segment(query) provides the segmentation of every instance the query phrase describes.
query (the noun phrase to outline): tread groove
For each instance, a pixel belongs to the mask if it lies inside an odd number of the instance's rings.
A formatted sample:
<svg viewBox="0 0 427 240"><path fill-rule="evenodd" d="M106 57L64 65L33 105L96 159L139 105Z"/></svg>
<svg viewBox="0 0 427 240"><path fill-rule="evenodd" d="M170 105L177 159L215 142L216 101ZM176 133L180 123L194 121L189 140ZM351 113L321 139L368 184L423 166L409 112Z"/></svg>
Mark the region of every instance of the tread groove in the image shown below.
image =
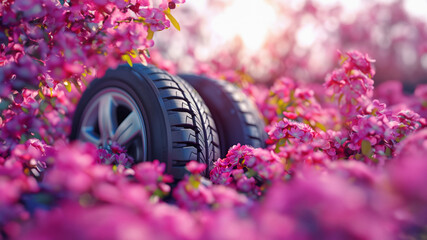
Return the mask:
<svg viewBox="0 0 427 240"><path fill-rule="evenodd" d="M161 98L165 105L169 118L173 122L171 125L171 131L174 132L175 137L183 138L187 133L179 133L185 130L190 130L194 134L188 135L188 139L192 138L192 141L181 141L184 139L173 138L172 141L173 146L172 167L177 168L179 172L183 172L183 169L188 161L193 160L207 164L208 169L212 168L212 163L219 155L219 147L217 131L213 120L208 109L203 101L196 91L186 82L178 77L175 77L164 71L151 66L146 68L146 74L152 78L151 79L161 94ZM205 172L206 177L209 170Z"/></svg>
<svg viewBox="0 0 427 240"><path fill-rule="evenodd" d="M218 134L221 139L220 145L222 157L226 155L231 146L238 143L249 145L256 147L261 147L265 146L265 140L267 135L264 129L264 122L256 106L241 89L231 83L221 80L210 79L209 77L188 74L190 75L179 75L184 79L198 91L203 98L213 114L213 118L218 128ZM228 117L224 115L224 112L236 112ZM218 91L213 91L210 89L218 89Z"/></svg>

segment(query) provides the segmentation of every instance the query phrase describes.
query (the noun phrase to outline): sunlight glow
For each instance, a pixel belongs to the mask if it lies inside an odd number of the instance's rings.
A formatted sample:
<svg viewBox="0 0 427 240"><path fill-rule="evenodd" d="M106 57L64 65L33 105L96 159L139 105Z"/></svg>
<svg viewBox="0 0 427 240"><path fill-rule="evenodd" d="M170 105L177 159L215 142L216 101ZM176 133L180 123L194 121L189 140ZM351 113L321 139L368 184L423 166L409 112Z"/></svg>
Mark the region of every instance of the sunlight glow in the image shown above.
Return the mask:
<svg viewBox="0 0 427 240"><path fill-rule="evenodd" d="M211 23L214 31L220 34L222 38L226 41L234 40L237 37L241 38L246 48L251 51L256 51L260 49L265 41L270 31L273 30L274 22L277 16L275 11L272 6L265 1L261 0L235 0L218 15L213 18Z"/></svg>
<svg viewBox="0 0 427 240"><path fill-rule="evenodd" d="M412 15L420 18L425 21L427 21L427 16L426 12L427 6L427 1L425 0L407 0L404 2L404 6L405 10L412 14Z"/></svg>
<svg viewBox="0 0 427 240"><path fill-rule="evenodd" d="M302 27L302 28L298 30L296 37L296 38L298 45L304 48L307 48L312 46L318 36L318 32L314 24L307 24Z"/></svg>

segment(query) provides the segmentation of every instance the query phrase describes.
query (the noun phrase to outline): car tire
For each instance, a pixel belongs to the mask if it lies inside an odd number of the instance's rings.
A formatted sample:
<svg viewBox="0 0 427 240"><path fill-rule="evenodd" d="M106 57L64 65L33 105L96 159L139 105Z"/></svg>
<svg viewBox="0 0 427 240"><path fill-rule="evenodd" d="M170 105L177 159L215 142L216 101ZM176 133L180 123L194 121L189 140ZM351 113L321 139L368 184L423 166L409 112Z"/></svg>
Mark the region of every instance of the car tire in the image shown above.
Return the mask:
<svg viewBox="0 0 427 240"><path fill-rule="evenodd" d="M221 144L221 156L225 157L230 147L238 143L255 147L265 147L265 142L267 135L264 129L265 125L260 113L253 101L238 87L226 81L212 79L204 76L189 74L180 74L179 76L188 82L191 86L195 88L203 99L210 110L217 127Z"/></svg>
<svg viewBox="0 0 427 240"><path fill-rule="evenodd" d="M102 78L95 79L88 87L81 97L74 114L70 140L77 139L94 143L101 147L106 147L113 142L117 142L128 150L128 154L137 162L150 161L157 159L166 164L166 172L176 179L182 179L187 172L184 166L191 160L206 164L208 169L203 173L206 177L214 162L219 156L219 139L214 121L208 109L199 95L190 85L183 80L153 66L146 66L134 63L133 67L122 65L115 69L109 69Z"/></svg>

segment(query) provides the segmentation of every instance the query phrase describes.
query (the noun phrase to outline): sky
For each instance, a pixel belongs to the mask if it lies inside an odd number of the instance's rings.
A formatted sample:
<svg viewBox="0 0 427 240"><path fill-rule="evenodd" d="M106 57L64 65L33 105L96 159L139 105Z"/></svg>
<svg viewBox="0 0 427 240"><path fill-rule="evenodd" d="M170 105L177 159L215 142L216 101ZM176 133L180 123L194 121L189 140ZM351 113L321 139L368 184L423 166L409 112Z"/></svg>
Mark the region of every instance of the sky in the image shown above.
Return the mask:
<svg viewBox="0 0 427 240"><path fill-rule="evenodd" d="M223 0L226 6L222 12L216 15L210 16L210 28L215 39L220 44L232 40L237 36L240 37L248 50L253 52L259 50L262 46L268 35L274 33L274 28L277 27L277 22L283 18L274 8L269 0ZM341 3L347 16L354 14L359 11L363 11L363 0L314 0L319 4L325 7L329 7ZM415 16L427 20L427 0L405 0L404 6L406 10ZM310 45L310 41L314 41L317 33L312 25L309 24L299 32L297 38L301 41L303 45ZM210 1L204 0L187 0L184 6L189 8L193 8L201 12L208 12L210 7ZM301 7L305 0L287 0L289 4L296 8ZM391 3L396 0L374 0L370 2L378 2Z"/></svg>
<svg viewBox="0 0 427 240"><path fill-rule="evenodd" d="M185 4L180 5L172 13L181 25L181 31L174 30L161 32L155 36L156 45L167 58L178 64L181 71L190 72L194 70L195 58L199 61L209 61L214 57L218 57L217 52L225 52L229 49L237 49L234 47L243 45L244 51L237 56L242 65L256 70L251 72L256 78L268 74L268 68L272 63L264 44L266 40L273 39L290 27L294 26L290 15L279 11L278 7L273 3L289 4L285 6L297 13L305 4L306 0L186 0ZM341 10L337 15L331 17L330 30L326 24L319 28L318 20L307 14L307 18L302 20L302 24L291 37L296 40L296 44L290 49L286 49L287 42L286 38L279 45L275 45L277 51L294 52L309 50L315 52L308 59L310 72L321 72L331 68L330 65L335 49L325 48L316 43L339 41L336 34L337 22L350 23L357 22L357 16L364 15L368 4L382 3L390 4L399 0L311 0L317 4L315 8L324 9L326 13L330 13L326 10L341 4ZM427 0L403 0L405 10L415 17L427 22ZM372 41L376 41L380 50L390 51L386 35L393 32L382 29L378 26L372 26ZM400 54L395 55L404 62L413 62L416 45L407 46L402 44ZM419 59L423 67L427 72L427 53ZM259 56L263 61L256 66L252 63L252 56ZM188 45L192 49L192 53L188 54ZM389 13L385 18L390 18ZM231 55L235 53L228 51ZM309 77L301 76L308 79Z"/></svg>

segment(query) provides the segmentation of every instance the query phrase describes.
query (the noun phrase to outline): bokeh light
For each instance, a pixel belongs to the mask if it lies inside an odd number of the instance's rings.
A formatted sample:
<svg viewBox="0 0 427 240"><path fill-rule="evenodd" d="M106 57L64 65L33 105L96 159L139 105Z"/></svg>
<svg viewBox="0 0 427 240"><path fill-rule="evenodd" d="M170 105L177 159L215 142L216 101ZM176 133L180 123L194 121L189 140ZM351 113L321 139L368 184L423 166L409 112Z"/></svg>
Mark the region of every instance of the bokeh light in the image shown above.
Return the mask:
<svg viewBox="0 0 427 240"><path fill-rule="evenodd" d="M427 15L426 10L427 0L380 0L372 1L362 0L348 1L330 0L326 1L314 0L293 0L289 1L269 0L253 0L249 1L237 0L216 0L206 1L188 0L185 7L179 9L176 14L178 19L182 20L184 26L180 32L169 31L156 36L156 46L166 58L176 63L181 71L189 72L194 71L195 62L211 62L220 59L223 65L235 69L245 69L258 81L273 82L277 76L284 75L306 82L323 81L325 74L333 68L337 60L334 56L337 49L346 50L358 49L367 53L378 62L375 65L377 70L376 83L391 80L401 80L409 92L418 83L427 81Z"/></svg>
<svg viewBox="0 0 427 240"><path fill-rule="evenodd" d="M222 38L221 40L225 42L235 40L235 38L241 38L246 49L251 52L255 52L260 49L268 36L275 27L275 22L277 19L276 13L272 6L266 2L261 0L253 0L249 1L243 0L234 0L236 1L231 1L224 7L224 11L218 15L214 17L210 23L210 27L214 33Z"/></svg>
<svg viewBox="0 0 427 240"><path fill-rule="evenodd" d="M2 0L0 13L0 239L325 239L425 239L427 235L427 160L427 14L427 0L168 0ZM86 127L99 139L88 143L78 137ZM134 151L141 143L148 161L138 162ZM122 140L126 137L136 139L131 145ZM189 72L197 75L176 75L181 72Z"/></svg>

